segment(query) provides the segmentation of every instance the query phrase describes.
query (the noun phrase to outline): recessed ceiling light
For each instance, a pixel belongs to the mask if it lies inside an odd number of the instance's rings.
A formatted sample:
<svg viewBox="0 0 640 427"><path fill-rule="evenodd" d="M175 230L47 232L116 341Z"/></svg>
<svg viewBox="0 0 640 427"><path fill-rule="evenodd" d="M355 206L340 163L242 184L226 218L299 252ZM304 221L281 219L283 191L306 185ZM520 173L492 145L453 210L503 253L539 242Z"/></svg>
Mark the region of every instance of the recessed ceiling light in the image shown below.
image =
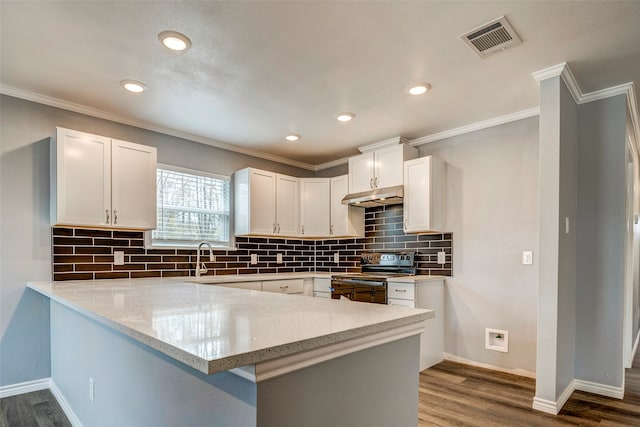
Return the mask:
<svg viewBox="0 0 640 427"><path fill-rule="evenodd" d="M339 121L344 122L348 122L355 118L355 114L348 112L343 112L336 116L336 119Z"/></svg>
<svg viewBox="0 0 640 427"><path fill-rule="evenodd" d="M425 83L421 83L413 84L407 87L406 90L409 94L414 95L420 95L426 93L431 87L432 86L428 83L424 82Z"/></svg>
<svg viewBox="0 0 640 427"><path fill-rule="evenodd" d="M143 83L139 81L133 80L123 80L119 83L123 86L123 88L130 92L135 93L139 93L144 92L147 88L147 86Z"/></svg>
<svg viewBox="0 0 640 427"><path fill-rule="evenodd" d="M164 31L160 33L159 32L158 37L159 41L166 47L171 50L176 51L183 51L188 50L191 46L191 42L189 38L183 34L173 31Z"/></svg>
<svg viewBox="0 0 640 427"><path fill-rule="evenodd" d="M293 142L297 141L301 139L301 135L297 134L290 133L292 134L288 134L285 138L286 138L286 140Z"/></svg>

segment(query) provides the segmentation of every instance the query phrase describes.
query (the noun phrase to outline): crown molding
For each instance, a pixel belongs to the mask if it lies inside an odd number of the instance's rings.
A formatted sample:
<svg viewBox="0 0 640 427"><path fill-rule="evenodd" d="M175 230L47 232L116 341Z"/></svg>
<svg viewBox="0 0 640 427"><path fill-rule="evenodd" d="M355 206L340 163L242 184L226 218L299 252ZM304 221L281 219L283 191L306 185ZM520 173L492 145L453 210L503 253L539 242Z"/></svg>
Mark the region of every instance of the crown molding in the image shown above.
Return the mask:
<svg viewBox="0 0 640 427"><path fill-rule="evenodd" d="M633 129L632 142L637 149L640 148L640 113L637 102L634 83L630 82L614 86L593 92L583 93L568 64L566 62L532 73L533 78L539 83L544 80L559 76L562 78L575 101L578 105L620 95L626 96Z"/></svg>
<svg viewBox="0 0 640 427"><path fill-rule="evenodd" d="M381 148L401 144L410 142L407 138L401 136L397 136L399 137L394 137L381 141L369 144L364 146L358 147L359 151L362 153L370 152Z"/></svg>
<svg viewBox="0 0 640 427"><path fill-rule="evenodd" d="M337 166L343 165L348 163L348 157L344 157L346 158L342 158L332 161L316 165L314 168L314 171L318 171L331 168Z"/></svg>
<svg viewBox="0 0 640 427"><path fill-rule="evenodd" d="M440 132L411 140L409 144L414 147L452 137L492 127L501 125L539 115L539 107L535 107L493 118L452 129Z"/></svg>
<svg viewBox="0 0 640 427"><path fill-rule="evenodd" d="M25 100L90 116L115 122L196 142L233 152L280 163L308 170L315 171L315 166L310 164L271 154L245 148L218 141L191 133L185 132L120 115L75 103L9 86L0 83L0 94L2 94Z"/></svg>

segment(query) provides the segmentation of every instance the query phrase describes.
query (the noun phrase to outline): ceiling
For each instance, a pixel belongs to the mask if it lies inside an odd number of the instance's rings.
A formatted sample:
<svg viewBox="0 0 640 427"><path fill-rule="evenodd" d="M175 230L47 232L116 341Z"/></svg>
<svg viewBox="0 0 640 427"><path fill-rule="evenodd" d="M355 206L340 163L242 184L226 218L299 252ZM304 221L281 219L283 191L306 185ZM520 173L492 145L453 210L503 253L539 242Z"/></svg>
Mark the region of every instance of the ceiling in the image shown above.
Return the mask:
<svg viewBox="0 0 640 427"><path fill-rule="evenodd" d="M640 86L640 1L603 1L399 2L315 1L279 2L43 1L1 1L0 78L3 93L33 93L88 107L139 122L193 135L199 141L220 142L315 165L358 153L357 147L396 136L417 138L538 106L538 89L530 73L567 61L584 93L633 81ZM480 60L457 36L504 14L522 39L523 44ZM156 36L163 30L181 31L193 41L191 50L176 54L162 47ZM150 90L137 96L124 91L118 83L123 79L142 80ZM404 91L408 84L429 81L433 89L424 96L411 96ZM339 123L334 117L345 110L357 114L351 123ZM303 135L298 143L285 142L284 136L291 132Z"/></svg>

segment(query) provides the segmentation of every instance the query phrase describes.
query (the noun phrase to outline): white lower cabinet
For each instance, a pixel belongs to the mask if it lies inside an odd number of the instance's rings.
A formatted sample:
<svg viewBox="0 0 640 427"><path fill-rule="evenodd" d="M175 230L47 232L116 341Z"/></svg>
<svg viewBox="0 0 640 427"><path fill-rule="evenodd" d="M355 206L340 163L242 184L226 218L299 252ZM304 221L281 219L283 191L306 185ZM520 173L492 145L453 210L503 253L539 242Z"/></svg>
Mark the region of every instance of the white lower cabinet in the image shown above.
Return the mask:
<svg viewBox="0 0 640 427"><path fill-rule="evenodd" d="M262 281L251 281L249 282L233 282L215 283L211 283L217 286L244 289L260 291L262 290Z"/></svg>
<svg viewBox="0 0 640 427"><path fill-rule="evenodd" d="M330 285L331 279L329 278L315 278L313 284L313 296L320 298L331 298L331 283Z"/></svg>
<svg viewBox="0 0 640 427"><path fill-rule="evenodd" d="M414 282L398 282L388 281L388 304L435 310L435 317L426 321L425 331L420 336L420 371L426 369L442 361L444 352L444 279L437 279L421 280L417 277Z"/></svg>
<svg viewBox="0 0 640 427"><path fill-rule="evenodd" d="M287 279L285 280L278 280L262 281L262 291L269 292L291 294L302 294L304 290L304 279Z"/></svg>

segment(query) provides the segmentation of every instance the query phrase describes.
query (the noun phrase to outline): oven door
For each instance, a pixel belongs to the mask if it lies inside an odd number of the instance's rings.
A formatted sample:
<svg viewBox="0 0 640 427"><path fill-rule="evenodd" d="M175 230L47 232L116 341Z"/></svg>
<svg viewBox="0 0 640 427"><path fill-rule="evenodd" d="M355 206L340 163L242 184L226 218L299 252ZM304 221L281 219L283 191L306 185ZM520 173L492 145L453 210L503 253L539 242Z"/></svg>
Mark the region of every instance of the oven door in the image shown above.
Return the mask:
<svg viewBox="0 0 640 427"><path fill-rule="evenodd" d="M387 304L387 290L386 283L382 282L378 282L374 284L373 283L365 284L358 284L354 286L354 293L353 300L363 302L383 304Z"/></svg>
<svg viewBox="0 0 640 427"><path fill-rule="evenodd" d="M343 297L353 301L354 284L348 280L332 278L331 283L331 299L340 299Z"/></svg>

